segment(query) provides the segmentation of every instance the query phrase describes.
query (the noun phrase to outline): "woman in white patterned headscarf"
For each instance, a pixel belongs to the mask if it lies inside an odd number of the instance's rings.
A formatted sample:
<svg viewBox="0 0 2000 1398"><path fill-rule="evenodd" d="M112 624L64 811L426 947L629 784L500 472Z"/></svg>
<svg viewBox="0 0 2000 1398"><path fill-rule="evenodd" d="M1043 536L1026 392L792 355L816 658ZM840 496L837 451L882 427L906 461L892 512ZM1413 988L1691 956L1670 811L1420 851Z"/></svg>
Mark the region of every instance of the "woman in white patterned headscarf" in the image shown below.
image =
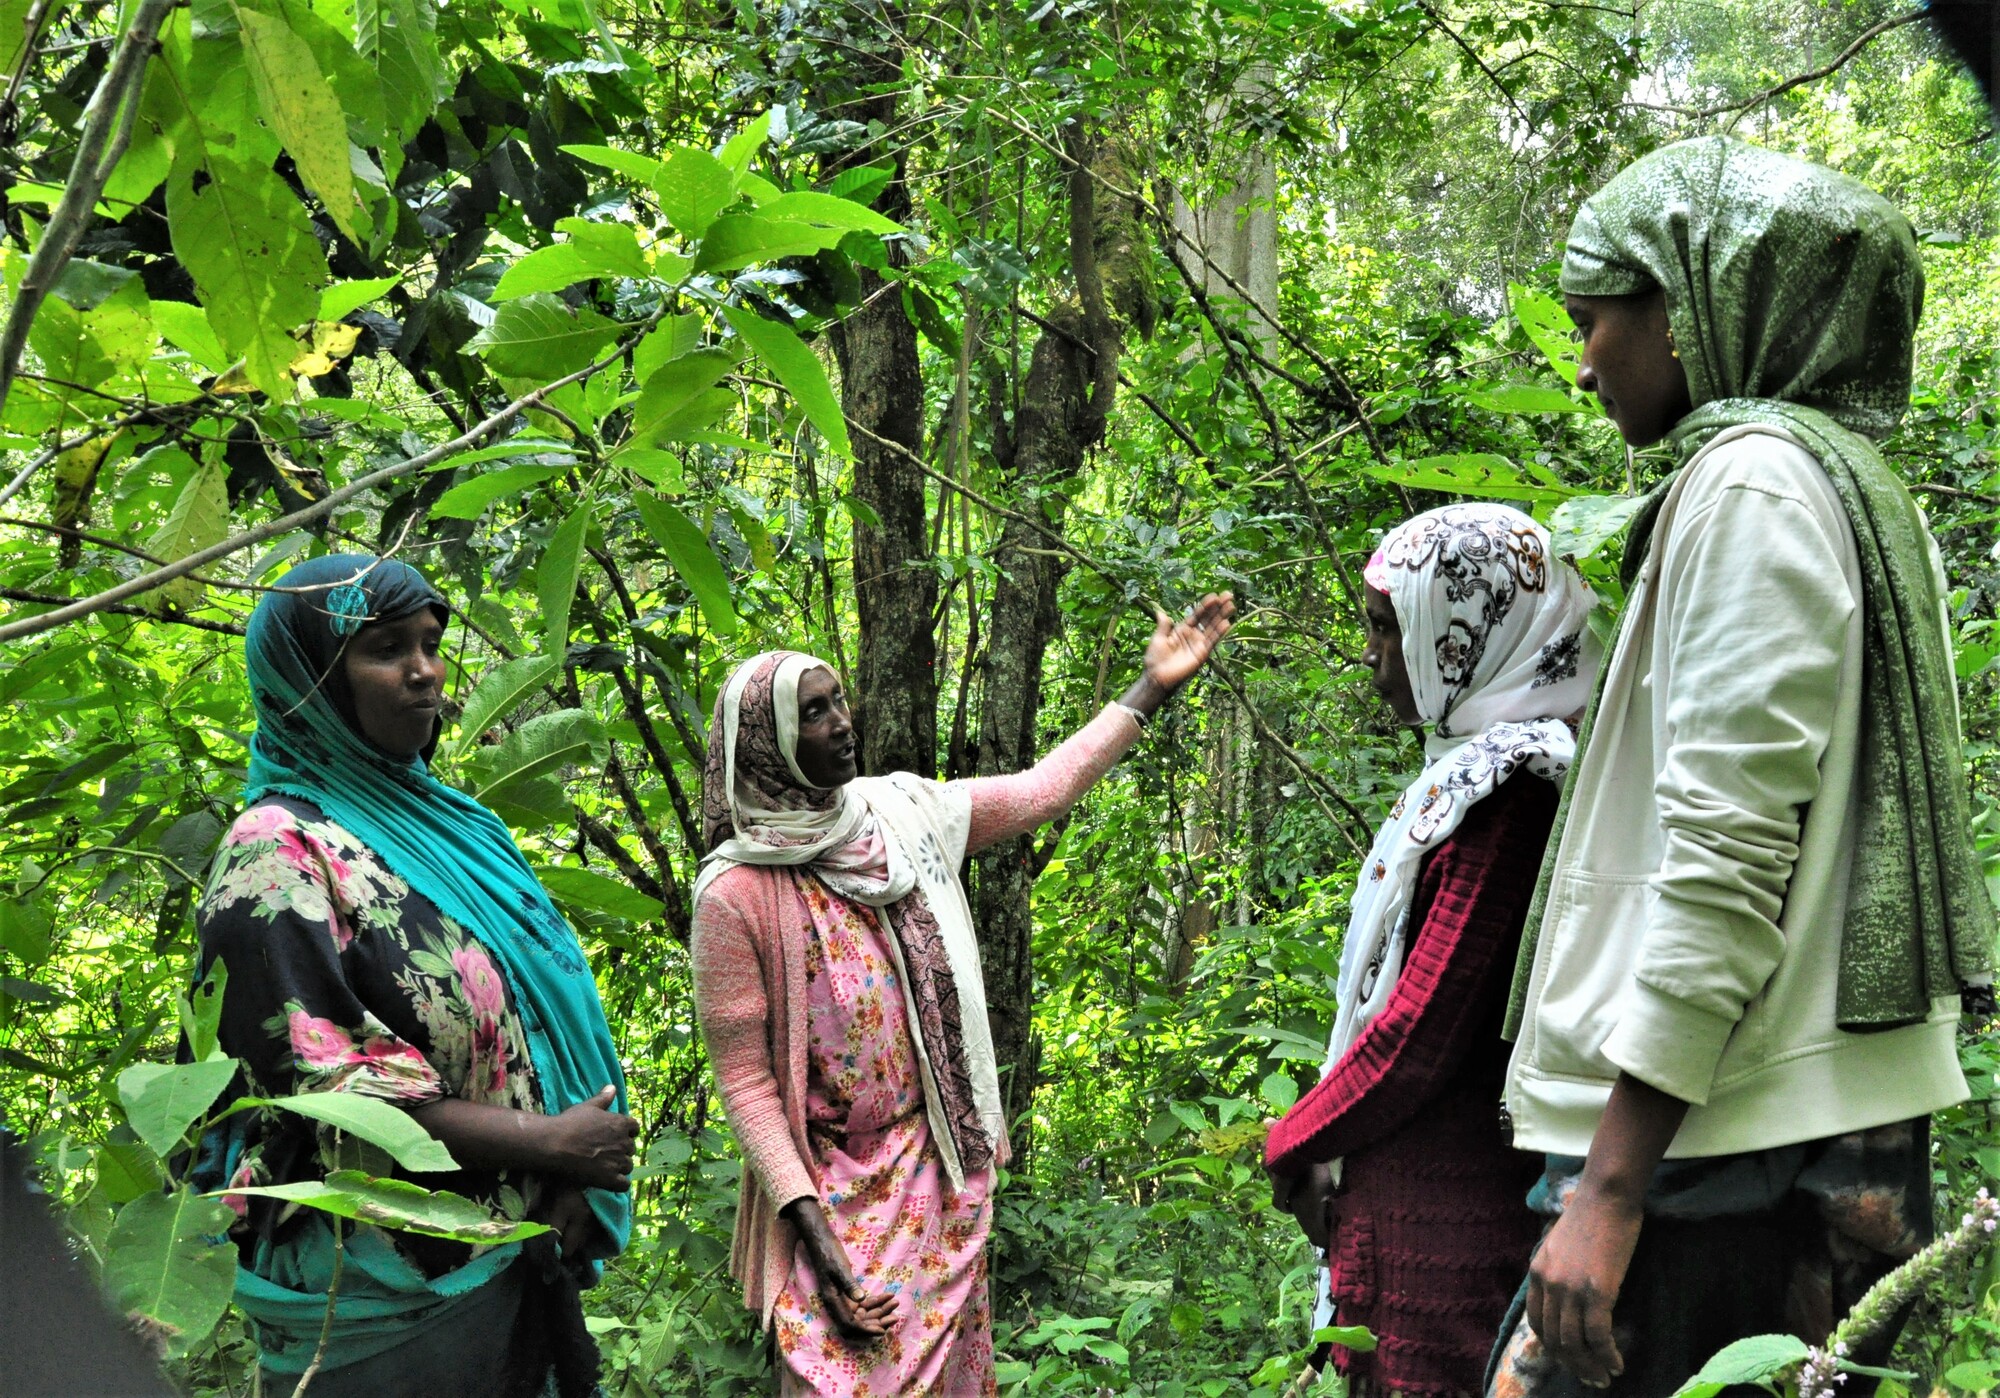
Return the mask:
<svg viewBox="0 0 2000 1398"><path fill-rule="evenodd" d="M1337 1013L1321 1083L1273 1127L1266 1150L1276 1198L1327 1253L1317 1322L1368 1326L1378 1341L1372 1354L1333 1348L1335 1366L1373 1391L1444 1395L1477 1393L1493 1335L1538 1231L1522 1202L1535 1165L1512 1151L1495 1109L1506 1055L1498 1031L1521 929L1601 651L1586 622L1594 599L1572 567L1553 556L1546 530L1515 508L1465 503L1426 512L1389 533L1366 569L1369 664L1377 691L1402 722L1428 727L1425 767L1394 804L1358 876L1341 960Z"/></svg>

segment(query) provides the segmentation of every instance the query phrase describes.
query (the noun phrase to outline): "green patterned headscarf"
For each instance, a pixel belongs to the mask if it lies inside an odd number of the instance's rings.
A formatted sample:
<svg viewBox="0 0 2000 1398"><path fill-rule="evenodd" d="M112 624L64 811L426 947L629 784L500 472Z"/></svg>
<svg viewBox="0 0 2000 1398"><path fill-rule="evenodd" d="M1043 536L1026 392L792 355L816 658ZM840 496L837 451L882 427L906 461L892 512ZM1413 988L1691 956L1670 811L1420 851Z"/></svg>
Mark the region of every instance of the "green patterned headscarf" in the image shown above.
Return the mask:
<svg viewBox="0 0 2000 1398"><path fill-rule="evenodd" d="M1617 297L1660 288L1694 408L1669 434L1683 465L1722 430L1755 423L1789 433L1821 462L1853 529L1861 567L1865 617L1857 849L1851 873L1836 1006L1841 1028L1883 1029L1926 1019L1934 999L1990 980L1995 921L1970 841L1953 666L1924 521L1911 496L1872 444L1892 431L1907 406L1924 279L1910 225L1885 199L1856 181L1820 166L1721 136L1668 145L1634 163L1585 203L1572 226L1560 277L1565 293ZM1629 582L1648 553L1663 485L1636 517L1624 560ZM1520 965L1531 966L1542 895L1538 892ZM1526 992L1518 972L1510 1035Z"/></svg>

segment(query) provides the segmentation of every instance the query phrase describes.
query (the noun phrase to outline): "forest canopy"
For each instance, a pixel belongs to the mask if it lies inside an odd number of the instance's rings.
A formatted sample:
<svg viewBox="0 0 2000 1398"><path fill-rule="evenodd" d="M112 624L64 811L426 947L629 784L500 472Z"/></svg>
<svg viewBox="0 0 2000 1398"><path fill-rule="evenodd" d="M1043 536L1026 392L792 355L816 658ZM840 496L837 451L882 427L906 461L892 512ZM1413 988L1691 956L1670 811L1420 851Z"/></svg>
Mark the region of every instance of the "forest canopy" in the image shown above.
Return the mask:
<svg viewBox="0 0 2000 1398"><path fill-rule="evenodd" d="M741 658L780 646L832 659L859 697L862 770L955 777L1022 770L1121 691L1159 608L1232 588L1239 612L1229 647L1071 817L974 858L968 875L1015 1154L997 1201L992 1278L1003 1394L1278 1395L1309 1348L1312 1257L1258 1168L1263 1125L1316 1081L1356 864L1421 753L1364 682L1358 576L1385 527L1452 498L1508 500L1545 522L1615 615L1621 530L1668 458L1626 449L1578 373L1554 267L1577 203L1633 158L1675 139L1719 131L1828 164L1884 192L1917 229L1927 284L1912 406L1884 453L1919 497L1946 558L1976 841L2000 902L2000 192L1992 109L1922 12L1888 0L1041 0L914 6L857 0L633 6L618 0L0 0L0 1111L119 1309L141 1311L186 1392L245 1393L252 1351L175 1153L216 1103L167 1069L185 1039L197 1071L214 1039L214 995L194 987L193 903L241 797L253 719L240 639L252 606L289 566L329 552L389 552L422 568L454 607L440 774L503 816L589 953L643 1129L634 1245L585 1299L615 1396L765 1392L769 1358L725 1268L740 1169L691 1011L688 944L707 730L720 682ZM2000 1253L1932 1284L1898 1354L1907 1392L1990 1393L2000 1377ZM2000 1030L1961 1039L1974 1098L1935 1125L1941 1216L2000 1175ZM387 1194L358 1202L463 1238L496 1225Z"/></svg>

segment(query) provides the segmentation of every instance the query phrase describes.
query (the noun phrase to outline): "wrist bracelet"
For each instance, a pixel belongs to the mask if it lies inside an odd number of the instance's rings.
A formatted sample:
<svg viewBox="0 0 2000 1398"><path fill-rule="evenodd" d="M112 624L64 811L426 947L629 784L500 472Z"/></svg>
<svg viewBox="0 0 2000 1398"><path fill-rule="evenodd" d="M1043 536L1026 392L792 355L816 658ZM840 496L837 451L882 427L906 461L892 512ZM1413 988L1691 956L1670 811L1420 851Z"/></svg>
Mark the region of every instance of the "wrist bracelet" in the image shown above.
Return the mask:
<svg viewBox="0 0 2000 1398"><path fill-rule="evenodd" d="M1149 716L1136 708L1120 700L1115 702L1115 706L1130 716L1143 732L1148 726Z"/></svg>

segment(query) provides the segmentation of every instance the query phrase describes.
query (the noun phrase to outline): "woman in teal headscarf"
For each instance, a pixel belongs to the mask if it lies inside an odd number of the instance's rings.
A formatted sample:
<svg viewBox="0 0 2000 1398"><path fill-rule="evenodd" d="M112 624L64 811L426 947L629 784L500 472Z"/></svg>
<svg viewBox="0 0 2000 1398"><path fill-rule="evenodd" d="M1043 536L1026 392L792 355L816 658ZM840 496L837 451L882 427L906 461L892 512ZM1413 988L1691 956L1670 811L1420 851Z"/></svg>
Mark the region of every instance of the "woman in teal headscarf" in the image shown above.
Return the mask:
<svg viewBox="0 0 2000 1398"><path fill-rule="evenodd" d="M1787 1330L1817 1344L1865 1288L1930 1235L1928 1115L1967 1095L1952 1043L1963 992L1989 986L1994 922L1970 844L1941 567L1919 511L1876 447L1906 408L1924 279L1910 226L1882 197L1836 172L1723 137L1673 144L1635 163L1585 203L1572 226L1560 279L1583 346L1578 386L1595 393L1630 446L1669 442L1677 465L1636 516L1625 554L1627 606L1583 735L1524 940L1507 1033L1516 1039L1506 1094L1518 1145L1549 1157L1530 1205L1551 1220L1489 1378L1498 1398L1541 1398L1588 1388L1666 1396L1723 1345L1752 1334Z"/></svg>
<svg viewBox="0 0 2000 1398"><path fill-rule="evenodd" d="M263 1097L340 1090L399 1105L451 1151L462 1170L419 1180L553 1227L527 1243L482 1248L355 1224L258 1195L225 1195L239 1215L237 1302L250 1318L269 1392L296 1382L318 1353L341 1226L339 1278L329 1340L311 1389L317 1397L584 1395L595 1385L596 1353L583 1326L578 1290L627 1242L633 1137L618 1059L583 951L495 814L432 776L425 764L439 737L446 602L411 566L366 555L335 555L294 568L260 602L247 629L246 660L257 720L243 813L228 832L198 912L203 972L218 960L228 969L219 1042L244 1065L241 1091ZM282 1185L369 1163L304 1116L273 1108L234 1116L205 1141L201 1171L217 1187Z"/></svg>

